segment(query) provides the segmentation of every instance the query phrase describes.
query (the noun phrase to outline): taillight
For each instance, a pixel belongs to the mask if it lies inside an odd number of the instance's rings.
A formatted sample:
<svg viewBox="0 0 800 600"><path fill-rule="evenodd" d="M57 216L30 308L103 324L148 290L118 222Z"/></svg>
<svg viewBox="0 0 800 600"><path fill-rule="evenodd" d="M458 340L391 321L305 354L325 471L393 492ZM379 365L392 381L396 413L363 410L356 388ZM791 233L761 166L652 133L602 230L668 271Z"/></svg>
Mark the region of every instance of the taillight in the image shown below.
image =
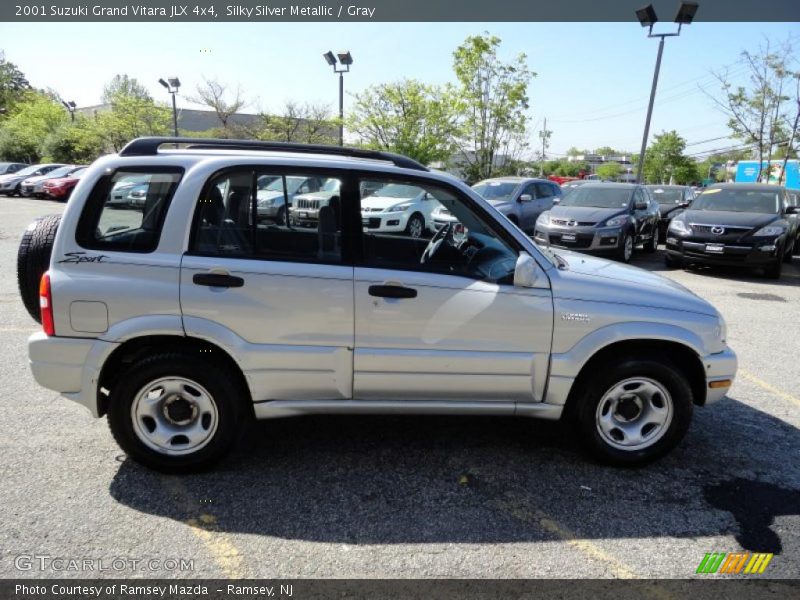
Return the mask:
<svg viewBox="0 0 800 600"><path fill-rule="evenodd" d="M49 273L44 273L40 281L40 287L39 291L40 301L40 311L41 321L44 333L49 336L55 335L53 315L51 290Z"/></svg>

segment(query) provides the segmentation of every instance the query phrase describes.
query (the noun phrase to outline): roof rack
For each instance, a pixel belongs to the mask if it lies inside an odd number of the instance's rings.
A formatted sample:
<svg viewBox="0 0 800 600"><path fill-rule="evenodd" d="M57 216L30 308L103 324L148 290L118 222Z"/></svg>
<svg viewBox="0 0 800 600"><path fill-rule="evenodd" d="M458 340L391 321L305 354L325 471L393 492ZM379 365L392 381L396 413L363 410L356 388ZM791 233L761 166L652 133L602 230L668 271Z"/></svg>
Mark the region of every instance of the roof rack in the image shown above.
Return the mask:
<svg viewBox="0 0 800 600"><path fill-rule="evenodd" d="M188 149L210 150L215 149L238 150L258 150L297 153L307 153L349 157L390 162L398 167L417 170L428 171L428 168L416 161L405 156L389 152L369 150L347 147L325 145L267 141L200 138L161 137L145 137L132 140L119 152L119 156L150 156L157 155L159 147L166 144L179 144Z"/></svg>

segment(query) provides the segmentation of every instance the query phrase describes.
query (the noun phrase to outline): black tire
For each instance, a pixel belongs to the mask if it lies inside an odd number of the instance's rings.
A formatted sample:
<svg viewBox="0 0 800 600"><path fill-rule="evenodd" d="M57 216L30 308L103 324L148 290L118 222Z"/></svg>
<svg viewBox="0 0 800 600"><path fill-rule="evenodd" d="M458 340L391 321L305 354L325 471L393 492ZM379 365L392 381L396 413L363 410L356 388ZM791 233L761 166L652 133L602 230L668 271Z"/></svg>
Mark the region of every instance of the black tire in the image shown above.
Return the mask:
<svg viewBox="0 0 800 600"><path fill-rule="evenodd" d="M48 270L54 241L61 219L60 215L49 215L35 220L26 229L19 246L17 258L17 276L20 295L26 309L35 321L41 323L39 300L39 286L43 274Z"/></svg>
<svg viewBox="0 0 800 600"><path fill-rule="evenodd" d="M406 234L414 238L422 238L425 232L425 219L418 213L414 213L409 219L405 231Z"/></svg>
<svg viewBox="0 0 800 600"><path fill-rule="evenodd" d="M681 258L676 258L667 253L664 256L664 261L666 266L670 268L679 268L682 266L683 262Z"/></svg>
<svg viewBox="0 0 800 600"><path fill-rule="evenodd" d="M781 275L782 271L782 267L784 262L783 251L783 247L779 251L779 255L771 265L764 267L764 276L769 279L779 279Z"/></svg>
<svg viewBox="0 0 800 600"><path fill-rule="evenodd" d="M246 392L237 385L235 376L227 370L197 356L181 352L165 352L149 356L134 363L118 376L112 387L107 418L110 430L117 443L130 458L151 469L171 473L185 472L205 469L226 455L235 444L238 439L246 413L244 409ZM165 377L182 377L193 381L205 388L211 396L218 412L216 429L206 444L194 452L177 455L169 455L153 449L143 442L135 431L132 407L139 392L150 383Z"/></svg>
<svg viewBox="0 0 800 600"><path fill-rule="evenodd" d="M658 242L659 238L659 232L658 227L655 227L651 239L644 243L643 248L645 252L649 253L653 253L657 251Z"/></svg>
<svg viewBox="0 0 800 600"><path fill-rule="evenodd" d="M690 424L693 412L693 398L691 386L679 368L662 356L640 358L628 356L617 362L605 364L595 370L591 380L584 382L576 399L576 426L582 443L589 454L602 462L621 467L633 467L643 465L662 457L675 447L684 437ZM670 394L672 401L672 418L661 437L651 445L641 449L622 450L609 444L598 431L597 418L598 406L607 392L620 382L637 377L646 377L659 383Z"/></svg>
<svg viewBox="0 0 800 600"><path fill-rule="evenodd" d="M792 254L796 256L800 255L800 236L798 236L795 240L795 241Z"/></svg>
<svg viewBox="0 0 800 600"><path fill-rule="evenodd" d="M784 247L783 260L784 263L791 263L792 261L792 257L794 252L794 248L788 248Z"/></svg>
<svg viewBox="0 0 800 600"><path fill-rule="evenodd" d="M615 255L616 259L624 263L629 263L633 255L635 245L635 241L632 236L630 231L624 231ZM626 245L628 244L628 240L630 240L631 247L630 255L626 255Z"/></svg>

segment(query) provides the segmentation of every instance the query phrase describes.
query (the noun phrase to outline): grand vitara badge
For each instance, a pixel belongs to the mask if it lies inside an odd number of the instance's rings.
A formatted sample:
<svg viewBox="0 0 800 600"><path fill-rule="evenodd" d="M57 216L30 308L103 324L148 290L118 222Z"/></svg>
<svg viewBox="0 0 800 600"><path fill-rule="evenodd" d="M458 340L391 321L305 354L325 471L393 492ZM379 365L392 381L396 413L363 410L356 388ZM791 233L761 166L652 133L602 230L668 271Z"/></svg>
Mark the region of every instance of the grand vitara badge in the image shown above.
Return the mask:
<svg viewBox="0 0 800 600"><path fill-rule="evenodd" d="M566 321L575 322L589 323L591 319L589 315L584 313L565 313L561 315L562 320Z"/></svg>

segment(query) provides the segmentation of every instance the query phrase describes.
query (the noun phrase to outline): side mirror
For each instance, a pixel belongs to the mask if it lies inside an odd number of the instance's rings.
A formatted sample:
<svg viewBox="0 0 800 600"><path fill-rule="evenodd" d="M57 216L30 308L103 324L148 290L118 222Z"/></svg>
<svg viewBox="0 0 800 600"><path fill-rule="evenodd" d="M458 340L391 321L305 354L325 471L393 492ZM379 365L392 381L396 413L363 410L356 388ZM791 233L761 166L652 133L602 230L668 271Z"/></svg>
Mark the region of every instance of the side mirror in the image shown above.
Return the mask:
<svg viewBox="0 0 800 600"><path fill-rule="evenodd" d="M558 196L554 196L552 200L554 205L560 203L561 199L562 198Z"/></svg>
<svg viewBox="0 0 800 600"><path fill-rule="evenodd" d="M790 215L796 214L800 214L800 206L790 206L785 209L785 214Z"/></svg>
<svg viewBox="0 0 800 600"><path fill-rule="evenodd" d="M527 252L521 252L516 262L514 274L514 286L519 287L534 287L538 273L538 266L533 258Z"/></svg>
<svg viewBox="0 0 800 600"><path fill-rule="evenodd" d="M519 196L519 201L522 202L529 202L533 200L532 196L529 194L523 194Z"/></svg>

